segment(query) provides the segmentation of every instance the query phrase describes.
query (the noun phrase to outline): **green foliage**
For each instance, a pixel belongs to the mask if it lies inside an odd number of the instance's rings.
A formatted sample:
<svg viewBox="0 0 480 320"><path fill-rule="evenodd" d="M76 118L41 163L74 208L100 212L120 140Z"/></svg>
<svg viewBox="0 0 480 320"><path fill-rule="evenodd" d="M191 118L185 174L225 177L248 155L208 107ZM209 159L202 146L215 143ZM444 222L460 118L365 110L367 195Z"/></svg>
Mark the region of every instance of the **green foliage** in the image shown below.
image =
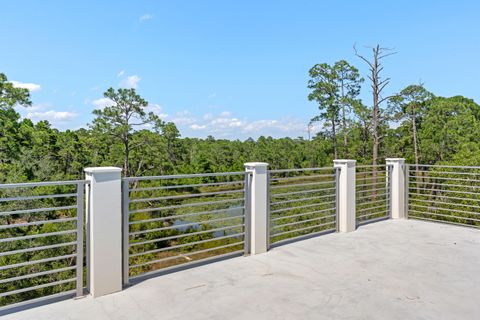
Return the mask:
<svg viewBox="0 0 480 320"><path fill-rule="evenodd" d="M25 106L30 106L31 104L29 92L27 89L21 88L15 88L11 82L8 82L7 76L3 73L0 73L0 109L6 110L13 107L18 104Z"/></svg>
<svg viewBox="0 0 480 320"><path fill-rule="evenodd" d="M421 118L425 112L426 102L430 101L434 97L433 94L428 91L421 85L410 85L403 89L396 95L391 98L390 101L392 103L399 118L411 117L415 114Z"/></svg>
<svg viewBox="0 0 480 320"><path fill-rule="evenodd" d="M325 63L314 65L309 71L310 80L308 82L308 88L312 90L308 97L309 101L317 101L320 114L311 119L311 123L325 120L325 125L331 127L331 131L330 135L332 140L334 151L334 158L337 158L337 128L340 109L340 105L338 99L338 87L336 82L337 76L335 69L331 66Z"/></svg>
<svg viewBox="0 0 480 320"><path fill-rule="evenodd" d="M459 96L449 98L437 97L429 101L426 107L427 109L425 115L422 120L419 132L420 148L422 152L423 163L433 164L439 162L452 162L454 159L463 163L461 155L471 154L479 151L480 121L480 106L472 100Z"/></svg>
<svg viewBox="0 0 480 320"><path fill-rule="evenodd" d="M17 137L21 134L20 130L21 124L19 121L20 117L18 113L14 110L14 106L17 105L29 106L31 103L28 90L21 88L15 88L12 83L9 82L5 74L0 73L0 176L11 176L10 167L13 161L19 157L20 147Z"/></svg>
<svg viewBox="0 0 480 320"><path fill-rule="evenodd" d="M91 126L94 131L101 134L106 134L118 140L123 144L124 150L124 172L127 177L130 172L129 159L129 155L131 147L130 140L134 128L149 125L157 132L162 129L163 123L153 112L146 113L144 109L148 106L148 102L136 93L135 89L123 89L121 88L116 91L111 87L104 93L104 97L111 101L111 105L104 108L94 110L93 113L96 117Z"/></svg>
<svg viewBox="0 0 480 320"><path fill-rule="evenodd" d="M422 159L420 157L418 132L421 126L422 121L425 116L426 108L427 103L434 98L433 94L428 91L421 85L410 85L403 89L396 95L390 98L390 106L394 119L403 120L402 125L406 130L401 133L404 133L401 141L413 144L413 158L411 161L417 165ZM412 157L408 154L409 161Z"/></svg>
<svg viewBox="0 0 480 320"><path fill-rule="evenodd" d="M356 99L360 92L360 86L363 81L357 69L344 60L339 60L332 66L325 63L314 65L309 71L310 80L308 82L308 88L312 90L308 96L308 100L317 102L320 113L311 119L311 123L320 121L324 122L325 126L331 127L330 137L332 138L334 153L334 158L338 157L337 144L337 127L340 126L342 130L344 149L344 158L348 158L349 154L348 142L349 128L351 120L351 115L355 108L353 107L359 103Z"/></svg>

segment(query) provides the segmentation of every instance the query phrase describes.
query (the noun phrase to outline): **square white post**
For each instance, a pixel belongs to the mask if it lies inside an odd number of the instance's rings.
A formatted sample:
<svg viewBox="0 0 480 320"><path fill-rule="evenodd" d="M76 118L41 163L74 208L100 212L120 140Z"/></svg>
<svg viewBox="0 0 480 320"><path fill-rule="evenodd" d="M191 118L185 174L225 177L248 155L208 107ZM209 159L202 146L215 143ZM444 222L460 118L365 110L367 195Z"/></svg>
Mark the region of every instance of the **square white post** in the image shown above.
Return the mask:
<svg viewBox="0 0 480 320"><path fill-rule="evenodd" d="M390 183L391 187L390 194L391 218L396 219L400 219L405 218L405 192L407 187L405 181L405 159L401 158L390 158L386 159L386 165L391 165L390 174Z"/></svg>
<svg viewBox="0 0 480 320"><path fill-rule="evenodd" d="M249 244L249 250L252 255L266 252L268 247L268 223L269 225L268 216L269 205L268 196L268 180L267 163L255 162L250 163L244 163L247 174L251 174L250 186L247 186L247 209L246 214L249 214L246 220L249 225L245 227L250 231L247 234Z"/></svg>
<svg viewBox="0 0 480 320"><path fill-rule="evenodd" d="M336 172L340 175L337 178L337 206L338 232L350 232L356 230L356 160L348 160L342 159L340 160L334 160L334 168L338 168Z"/></svg>
<svg viewBox="0 0 480 320"><path fill-rule="evenodd" d="M87 226L89 233L89 265L90 269L89 276L90 293L95 297L97 297L122 290L122 226L121 169L114 167L97 167L95 168L85 168L86 180L90 181L88 198L89 202L88 204Z"/></svg>

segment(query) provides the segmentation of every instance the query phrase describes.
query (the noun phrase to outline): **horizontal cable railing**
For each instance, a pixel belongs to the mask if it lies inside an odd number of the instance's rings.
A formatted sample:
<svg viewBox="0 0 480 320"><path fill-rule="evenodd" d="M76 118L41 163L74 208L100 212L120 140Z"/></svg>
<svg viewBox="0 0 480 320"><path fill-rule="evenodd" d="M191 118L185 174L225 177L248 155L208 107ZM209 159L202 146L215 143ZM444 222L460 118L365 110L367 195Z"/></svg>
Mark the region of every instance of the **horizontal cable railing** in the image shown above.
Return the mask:
<svg viewBox="0 0 480 320"><path fill-rule="evenodd" d="M123 179L124 249L124 283L143 275L217 257L243 253L245 249L245 206L245 191L248 175L244 172L226 172L224 173L188 174L147 177L129 177Z"/></svg>
<svg viewBox="0 0 480 320"><path fill-rule="evenodd" d="M480 228L480 167L476 166L427 165L421 164L417 165L407 164L406 167L407 193L408 205L407 210L409 218L469 226L473 227Z"/></svg>
<svg viewBox="0 0 480 320"><path fill-rule="evenodd" d="M84 286L83 276L84 268L84 251L83 247L84 231L84 192L87 181L79 180L75 181L37 182L6 184L0 185L0 309L8 308L27 303L31 303L49 297L57 297L61 295L82 295Z"/></svg>
<svg viewBox="0 0 480 320"><path fill-rule="evenodd" d="M268 171L269 189L269 239L271 244L277 243L314 234L330 231L336 231L337 217L336 212L337 170L332 167L327 167L323 168L294 169L276 170L272 170Z"/></svg>
<svg viewBox="0 0 480 320"><path fill-rule="evenodd" d="M356 167L356 216L357 224L360 224L390 217L391 172L391 165L361 165Z"/></svg>

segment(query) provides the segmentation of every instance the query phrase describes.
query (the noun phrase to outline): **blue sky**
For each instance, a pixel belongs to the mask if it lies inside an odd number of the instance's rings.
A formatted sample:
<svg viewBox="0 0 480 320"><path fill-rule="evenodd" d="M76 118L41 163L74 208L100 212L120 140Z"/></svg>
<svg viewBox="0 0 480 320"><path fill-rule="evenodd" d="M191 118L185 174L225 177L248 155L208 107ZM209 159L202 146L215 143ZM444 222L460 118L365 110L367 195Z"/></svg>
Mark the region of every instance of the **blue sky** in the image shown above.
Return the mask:
<svg viewBox="0 0 480 320"><path fill-rule="evenodd" d="M428 89L438 95L447 96L461 94L480 102L478 54L480 50L480 3L475 1L195 1L3 1L0 12L0 70L19 85L31 88L34 107L20 110L21 114L35 121L46 119L59 129L74 129L84 126L92 120L91 110L103 106L102 93L109 87L134 87L151 104L149 108L168 121L175 121L183 136L205 137L210 134L220 138L241 139L262 135L306 137L306 124L316 113L316 105L307 100L307 71L314 64L345 59L358 67L365 77L367 68L353 53L352 46L355 41L359 46L379 44L396 49L399 53L385 60L385 75L393 78L386 93L394 93L409 84L423 81ZM365 84L361 96L366 104L371 104L370 89Z"/></svg>

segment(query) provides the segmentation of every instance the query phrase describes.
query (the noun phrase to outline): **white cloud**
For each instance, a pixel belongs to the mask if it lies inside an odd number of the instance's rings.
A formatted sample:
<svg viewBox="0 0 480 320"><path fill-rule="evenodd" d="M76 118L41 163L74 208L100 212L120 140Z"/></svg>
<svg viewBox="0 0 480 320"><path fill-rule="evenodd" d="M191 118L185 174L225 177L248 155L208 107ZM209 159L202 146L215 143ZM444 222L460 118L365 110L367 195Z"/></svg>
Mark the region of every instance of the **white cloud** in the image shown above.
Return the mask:
<svg viewBox="0 0 480 320"><path fill-rule="evenodd" d="M79 116L79 113L75 110L73 106L68 106L68 110L57 110L51 105L53 104L46 102L48 103L36 103L29 107L22 108L18 110L22 118L31 120L34 122L38 122L43 120L47 120L53 127L64 129L72 129L71 121L75 119Z"/></svg>
<svg viewBox="0 0 480 320"><path fill-rule="evenodd" d="M162 119L168 118L169 115L163 112L163 108L160 105L156 104L150 104L146 107L146 111L148 112L152 112Z"/></svg>
<svg viewBox="0 0 480 320"><path fill-rule="evenodd" d="M116 103L109 98L98 98L100 99L93 100L92 103L95 107L100 109L104 108L108 106L112 106Z"/></svg>
<svg viewBox="0 0 480 320"><path fill-rule="evenodd" d="M183 126L187 126L193 124L197 121L196 117L195 117L188 111L180 111L182 112L178 112L169 120L171 121L178 125Z"/></svg>
<svg viewBox="0 0 480 320"><path fill-rule="evenodd" d="M310 130L311 133L314 134L319 132L324 129L325 129L325 123L323 122L316 122L314 123L313 123L308 126L307 127L306 131Z"/></svg>
<svg viewBox="0 0 480 320"><path fill-rule="evenodd" d="M121 77L126 73L124 72L126 71L122 70L117 73L117 77Z"/></svg>
<svg viewBox="0 0 480 320"><path fill-rule="evenodd" d="M284 118L277 120L259 120L248 123L244 128L243 126L243 132L248 133L256 133L268 131L275 132L286 135L303 135L307 131L308 123L295 118Z"/></svg>
<svg viewBox="0 0 480 320"><path fill-rule="evenodd" d="M210 124L219 128L234 127L242 127L246 124L245 121L239 119L234 117L231 117L229 112L222 112L219 117L211 119Z"/></svg>
<svg viewBox="0 0 480 320"><path fill-rule="evenodd" d="M28 90L31 92L38 91L42 88L41 87L39 84L31 83L27 83L16 81L10 81L14 87L19 88L23 88Z"/></svg>
<svg viewBox="0 0 480 320"><path fill-rule="evenodd" d="M51 104L47 103L37 103L39 104L34 104L31 106L26 108L26 111L30 112L34 112L39 111L46 110L52 107Z"/></svg>
<svg viewBox="0 0 480 320"><path fill-rule="evenodd" d="M149 13L145 14L140 17L139 18L139 22L142 22L153 19L153 15L151 14L147 14Z"/></svg>
<svg viewBox="0 0 480 320"><path fill-rule="evenodd" d="M258 120L247 124L243 129L245 133L246 131L247 133L256 132L260 132L265 129L272 128L276 127L278 125L278 121L276 120Z"/></svg>
<svg viewBox="0 0 480 320"><path fill-rule="evenodd" d="M168 120L174 122L179 128L181 132L186 132L187 136L189 131L194 136L213 135L217 137L234 139L238 138L257 137L262 135L267 136L280 137L291 136L289 137L308 136L308 121L302 120L295 117L287 117L279 119L268 119L250 120L247 118L239 118L228 111L224 111L218 114L207 113L199 116L197 116L188 111L177 112L173 117L169 117ZM321 126L314 126L310 132L312 136Z"/></svg>
<svg viewBox="0 0 480 320"><path fill-rule="evenodd" d="M139 76L135 75L131 75L121 81L119 85L123 88L132 88L136 89L138 87L138 83L141 79Z"/></svg>
<svg viewBox="0 0 480 320"><path fill-rule="evenodd" d="M218 113L213 113L195 114L187 110L180 111L173 114L168 114L160 104L149 104L144 111L152 112L165 121L170 121L176 124L181 132L186 136L205 137L209 134L219 138L234 139L245 139L249 137L256 138L260 136L285 137L308 137L308 120L303 120L293 116L274 119L265 119L251 120L245 117L240 117L235 115L229 111L225 111ZM97 108L114 105L113 101L107 98L101 98L90 102ZM315 123L310 129L310 136L314 136L323 126L319 123ZM35 116L44 115L53 117L53 114L37 112ZM68 117L68 114L60 114L56 117ZM149 125L143 128L150 129Z"/></svg>
<svg viewBox="0 0 480 320"><path fill-rule="evenodd" d="M202 130L206 129L206 125L203 125L193 124L189 127L193 130Z"/></svg>
<svg viewBox="0 0 480 320"><path fill-rule="evenodd" d="M47 120L53 124L55 124L59 122L64 122L69 121L77 117L78 113L71 111L63 111L47 110L49 111L41 112L31 112L27 113L26 118L28 118L34 120Z"/></svg>

